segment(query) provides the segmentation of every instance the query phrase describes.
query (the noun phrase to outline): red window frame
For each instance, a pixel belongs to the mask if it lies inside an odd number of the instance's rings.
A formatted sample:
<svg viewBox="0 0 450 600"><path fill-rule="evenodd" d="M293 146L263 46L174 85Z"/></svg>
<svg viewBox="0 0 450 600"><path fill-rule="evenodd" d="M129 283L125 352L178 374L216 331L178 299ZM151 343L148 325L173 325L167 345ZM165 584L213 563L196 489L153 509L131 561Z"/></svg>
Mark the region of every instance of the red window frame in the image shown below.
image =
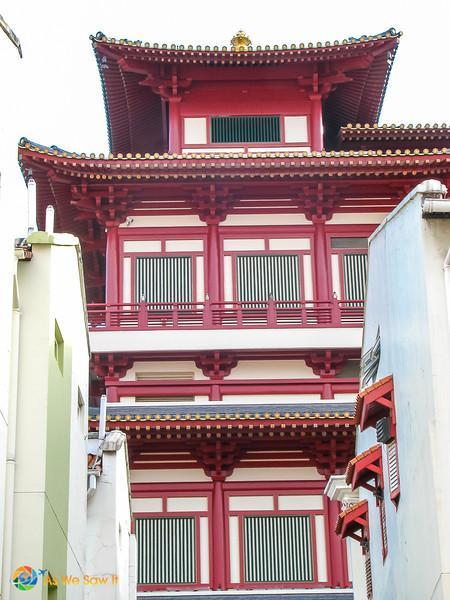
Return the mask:
<svg viewBox="0 0 450 600"><path fill-rule="evenodd" d="M158 512L133 512L133 533L135 533L135 528L134 526L136 518L179 517L193 517L195 522L196 545L195 549L196 563L196 582L187 584L137 584L137 592L156 591L165 591L211 589L211 579L212 573L211 569L212 561L212 521L211 517L212 497L212 492L208 490L200 491L193 490L179 491L147 491L147 485L144 484L145 491L133 491L133 498L162 498L162 511ZM169 511L167 508L167 499L176 497L207 497L207 511ZM201 583L200 528L200 517L208 517L209 563L209 583Z"/></svg>
<svg viewBox="0 0 450 600"><path fill-rule="evenodd" d="M120 246L119 279L120 283L119 290L119 299L122 304L124 301L123 296L124 258L131 258L130 274L131 278L130 285L130 304L135 304L135 296L136 258L149 257L170 257L174 258L182 256L191 257L192 261L192 303L199 302L197 295L197 257L203 257L203 287L206 291L207 280L206 259L206 248L207 242L205 228L194 227L187 229L183 227L179 227L180 231L174 234L174 228L155 228L138 227L130 229L119 229L120 241ZM166 251L166 242L171 241L179 241L184 240L189 241L194 239L203 241L203 251L197 251L189 250L183 251ZM152 252L146 251L125 251L124 244L129 241L138 242L155 241L161 243L161 250Z"/></svg>
<svg viewBox="0 0 450 600"><path fill-rule="evenodd" d="M231 582L229 553L227 553L227 583L230 589L266 589L319 588L330 586L330 572L331 568L327 535L328 521L325 499L323 499L323 509L303 510L280 510L278 500L279 496L319 495L323 497L323 489L277 489L274 485L274 489L266 489L260 490L256 489L225 491L224 495L226 524L229 524L229 517L234 516L239 518L239 543L240 583ZM313 573L314 577L313 581L301 582L248 582L244 581L245 574L243 528L243 519L246 516L310 516ZM274 510L229 510L229 500L230 496L272 496L274 500ZM318 582L317 538L315 520L315 515L323 515L327 549L327 581ZM226 548L230 549L230 538L229 527L226 526ZM305 485L311 482L300 482Z"/></svg>

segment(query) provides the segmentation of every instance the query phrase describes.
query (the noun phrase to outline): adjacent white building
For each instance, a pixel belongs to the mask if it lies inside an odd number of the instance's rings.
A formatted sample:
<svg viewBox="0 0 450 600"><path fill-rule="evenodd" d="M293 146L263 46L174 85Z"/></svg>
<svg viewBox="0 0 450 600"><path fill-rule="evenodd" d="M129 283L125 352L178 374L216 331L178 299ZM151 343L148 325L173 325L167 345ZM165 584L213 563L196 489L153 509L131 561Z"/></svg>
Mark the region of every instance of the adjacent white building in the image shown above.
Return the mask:
<svg viewBox="0 0 450 600"><path fill-rule="evenodd" d="M340 514L337 530L342 536L356 539L361 543L366 561L369 598L377 600L442 600L450 597L450 461L450 375L449 294L450 200L446 199L446 187L437 181L429 180L417 186L383 222L369 239L369 266L361 377L363 386L358 397L356 415L359 424L356 445L357 456L349 464L346 475L347 483L354 489L359 489L359 501Z"/></svg>

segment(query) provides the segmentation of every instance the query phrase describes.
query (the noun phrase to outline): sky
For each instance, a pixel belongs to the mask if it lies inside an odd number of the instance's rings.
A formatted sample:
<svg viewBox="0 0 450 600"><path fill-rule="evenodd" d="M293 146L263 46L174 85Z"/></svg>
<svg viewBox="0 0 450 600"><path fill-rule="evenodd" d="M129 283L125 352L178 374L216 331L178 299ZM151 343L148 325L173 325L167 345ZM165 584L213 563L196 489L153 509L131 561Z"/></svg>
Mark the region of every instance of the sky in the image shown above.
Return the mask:
<svg viewBox="0 0 450 600"><path fill-rule="evenodd" d="M0 55L2 79L0 99L0 141L1 203L8 216L7 222L14 235L23 235L26 222L26 191L17 162L17 143L22 136L49 146L53 144L71 151L91 153L108 152L105 114L99 77L89 36L100 30L110 37L172 44L229 45L231 37L242 28L256 45L343 40L348 37L375 34L392 27L403 32L380 119L381 123L450 123L450 80L448 73L450 26L450 0L380 0L369 2L358 0L274 1L257 0L214 2L202 0L173 0L169 2L149 0L79 0L75 2L56 0L4 0L0 4L0 12L19 38L23 49L23 59L19 58L15 48L0 31Z"/></svg>

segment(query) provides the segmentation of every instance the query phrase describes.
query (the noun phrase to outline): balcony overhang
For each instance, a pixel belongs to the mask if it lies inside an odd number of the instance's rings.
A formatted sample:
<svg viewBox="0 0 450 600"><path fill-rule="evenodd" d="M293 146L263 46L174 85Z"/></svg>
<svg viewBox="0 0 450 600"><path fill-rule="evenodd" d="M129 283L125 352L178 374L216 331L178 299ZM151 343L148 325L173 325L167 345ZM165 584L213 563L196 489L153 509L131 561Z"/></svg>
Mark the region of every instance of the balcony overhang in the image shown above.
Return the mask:
<svg viewBox="0 0 450 600"><path fill-rule="evenodd" d="M130 330L108 331L95 330L90 332L90 344L92 353L130 352L169 351L190 351L195 352L204 351L233 350L294 349L302 348L319 349L326 348L331 350L343 348L354 349L360 349L362 342L362 327L334 328L282 329L198 330L174 330L142 331Z"/></svg>
<svg viewBox="0 0 450 600"><path fill-rule="evenodd" d="M361 543L367 541L369 533L369 525L368 504L367 500L363 500L340 513L337 522L335 532L342 538L350 537Z"/></svg>
<svg viewBox="0 0 450 600"><path fill-rule="evenodd" d="M351 486L353 490L361 486L374 493L383 487L382 451L381 445L377 444L357 456L349 462L346 473L346 483Z"/></svg>
<svg viewBox="0 0 450 600"><path fill-rule="evenodd" d="M363 431L369 427L375 427L377 422L384 417L390 417L392 424L395 425L394 390L393 377L390 375L383 378L360 392L357 397L356 410L355 415L357 423Z"/></svg>

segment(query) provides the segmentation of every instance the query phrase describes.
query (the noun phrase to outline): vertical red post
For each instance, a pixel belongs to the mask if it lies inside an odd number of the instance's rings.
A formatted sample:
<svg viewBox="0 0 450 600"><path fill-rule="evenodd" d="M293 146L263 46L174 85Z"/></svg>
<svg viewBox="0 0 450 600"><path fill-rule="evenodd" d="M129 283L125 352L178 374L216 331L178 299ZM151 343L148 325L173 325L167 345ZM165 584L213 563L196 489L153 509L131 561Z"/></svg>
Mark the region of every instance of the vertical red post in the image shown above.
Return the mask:
<svg viewBox="0 0 450 600"><path fill-rule="evenodd" d="M107 304L118 304L119 300L119 247L118 226L114 226L107 229L106 240L106 288L105 292L106 298L105 300Z"/></svg>
<svg viewBox="0 0 450 600"><path fill-rule="evenodd" d="M348 580L345 557L346 547L343 543L340 537L335 534L334 528L337 521L340 510L338 501L333 501L324 496L324 500L327 504L328 512L328 541L330 552L329 579L331 588L342 587L348 587Z"/></svg>
<svg viewBox="0 0 450 600"><path fill-rule="evenodd" d="M181 96L171 96L169 99L169 152L179 154L181 153L181 132L180 109Z"/></svg>
<svg viewBox="0 0 450 600"><path fill-rule="evenodd" d="M208 296L211 303L220 302L220 264L219 241L218 223L215 221L209 221L207 224L207 268Z"/></svg>
<svg viewBox="0 0 450 600"><path fill-rule="evenodd" d="M225 549L225 524L224 509L223 482L223 478L213 478L212 512L213 550L212 581L212 590L226 590L226 585L225 566L226 562Z"/></svg>
<svg viewBox="0 0 450 600"><path fill-rule="evenodd" d="M111 385L111 382L106 382L106 378L105 377L106 390L107 402L110 403L114 403L119 401L118 393L118 389L116 385ZM118 383L118 379L114 381Z"/></svg>
<svg viewBox="0 0 450 600"><path fill-rule="evenodd" d="M323 136L322 113L322 97L319 93L310 95L311 105L311 147L312 151L321 152L323 149Z"/></svg>
<svg viewBox="0 0 450 600"><path fill-rule="evenodd" d="M314 229L314 247L315 259L314 263L316 286L316 296L318 301L329 301L330 297L328 279L328 272L327 249L325 230L325 217L313 217Z"/></svg>

